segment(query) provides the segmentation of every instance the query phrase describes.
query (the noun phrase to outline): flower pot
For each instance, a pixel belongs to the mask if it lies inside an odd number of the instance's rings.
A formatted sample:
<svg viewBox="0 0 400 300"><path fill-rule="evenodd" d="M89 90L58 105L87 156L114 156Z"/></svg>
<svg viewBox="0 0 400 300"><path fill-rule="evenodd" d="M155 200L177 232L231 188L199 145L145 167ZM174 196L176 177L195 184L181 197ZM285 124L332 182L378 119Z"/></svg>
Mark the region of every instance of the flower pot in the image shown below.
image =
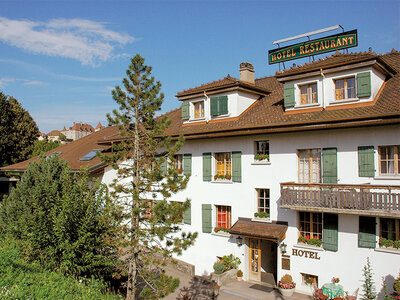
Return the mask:
<svg viewBox="0 0 400 300"><path fill-rule="evenodd" d="M242 281L243 280L242 277L237 277L237 281Z"/></svg>
<svg viewBox="0 0 400 300"><path fill-rule="evenodd" d="M280 292L283 296L292 296L295 290L295 288L289 289L278 288Z"/></svg>

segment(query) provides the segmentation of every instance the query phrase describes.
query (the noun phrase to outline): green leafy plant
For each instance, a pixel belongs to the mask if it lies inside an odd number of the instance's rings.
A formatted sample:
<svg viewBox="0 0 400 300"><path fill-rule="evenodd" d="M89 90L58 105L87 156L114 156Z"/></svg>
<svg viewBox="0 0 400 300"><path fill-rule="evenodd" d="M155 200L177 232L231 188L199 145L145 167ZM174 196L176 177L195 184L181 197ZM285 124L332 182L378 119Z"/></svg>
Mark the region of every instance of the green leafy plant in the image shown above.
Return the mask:
<svg viewBox="0 0 400 300"><path fill-rule="evenodd" d="M298 242L307 244L319 247L322 245L322 240L317 238L311 238L311 239L307 237L301 236L299 236L298 241Z"/></svg>
<svg viewBox="0 0 400 300"><path fill-rule="evenodd" d="M379 245L385 247L392 247L393 245L393 240L388 239L384 238L380 238L379 241Z"/></svg>
<svg viewBox="0 0 400 300"><path fill-rule="evenodd" d="M222 257L222 261L225 267L225 271L233 269L237 269L239 266L241 262L241 260L237 257L232 254L228 255L226 255Z"/></svg>
<svg viewBox="0 0 400 300"><path fill-rule="evenodd" d="M400 294L400 273L399 275L395 280L393 283L393 287L394 291L395 291Z"/></svg>
<svg viewBox="0 0 400 300"><path fill-rule="evenodd" d="M215 231L216 233L221 231L224 232L229 233L229 228L219 227L215 227L214 229L214 233Z"/></svg>
<svg viewBox="0 0 400 300"><path fill-rule="evenodd" d="M307 278L309 279L306 279L305 284L308 286L312 286L314 282L311 278Z"/></svg>
<svg viewBox="0 0 400 300"><path fill-rule="evenodd" d="M262 218L269 218L270 216L270 214L266 212L255 212L254 215L255 217Z"/></svg>
<svg viewBox="0 0 400 300"><path fill-rule="evenodd" d="M400 240L397 240L393 242L393 247L397 249L399 249L400 247Z"/></svg>
<svg viewBox="0 0 400 300"><path fill-rule="evenodd" d="M220 175L216 174L215 176L214 174L214 180L219 180L217 179L224 180L231 180L231 175Z"/></svg>
<svg viewBox="0 0 400 300"><path fill-rule="evenodd" d="M214 270L214 273L217 274L222 274L225 270L225 266L223 262L224 261L218 261L216 262L215 262L213 266Z"/></svg>
<svg viewBox="0 0 400 300"><path fill-rule="evenodd" d="M242 270L238 270L236 274L237 277L243 277L243 273Z"/></svg>
<svg viewBox="0 0 400 300"><path fill-rule="evenodd" d="M369 300L376 299L375 282L374 284L373 277L372 268L370 262L369 257L367 257L367 263L363 268L363 278L364 278L362 287L363 289L363 294L361 298L363 300Z"/></svg>
<svg viewBox="0 0 400 300"><path fill-rule="evenodd" d="M257 154L254 156L254 160L258 161L262 161L264 160L269 161L269 155L267 154Z"/></svg>

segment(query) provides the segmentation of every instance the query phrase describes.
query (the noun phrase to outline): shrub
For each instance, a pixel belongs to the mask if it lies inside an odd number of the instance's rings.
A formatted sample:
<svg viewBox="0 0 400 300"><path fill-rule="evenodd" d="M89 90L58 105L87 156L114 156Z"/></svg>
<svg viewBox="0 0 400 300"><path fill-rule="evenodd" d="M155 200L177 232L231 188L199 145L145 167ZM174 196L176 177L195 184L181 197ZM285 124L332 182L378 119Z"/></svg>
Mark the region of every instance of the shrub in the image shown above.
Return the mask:
<svg viewBox="0 0 400 300"><path fill-rule="evenodd" d="M381 238L379 239L379 243L381 246L388 247L392 247L393 245L393 241L385 238Z"/></svg>
<svg viewBox="0 0 400 300"><path fill-rule="evenodd" d="M314 239L309 239L307 242L308 244L320 247L322 244L322 240L320 239L312 238Z"/></svg>
<svg viewBox="0 0 400 300"><path fill-rule="evenodd" d="M399 249L400 247L400 240L395 241L393 243L393 247Z"/></svg>
<svg viewBox="0 0 400 300"><path fill-rule="evenodd" d="M225 266L223 262L222 261L218 261L216 262L215 262L213 266L214 270L214 273L217 274L222 274L225 270Z"/></svg>
<svg viewBox="0 0 400 300"><path fill-rule="evenodd" d="M288 274L286 274L281 278L281 282L284 284L292 283L293 281L292 276Z"/></svg>
<svg viewBox="0 0 400 300"><path fill-rule="evenodd" d="M243 273L242 270L238 270L236 274L237 277L243 277Z"/></svg>
<svg viewBox="0 0 400 300"><path fill-rule="evenodd" d="M283 289L290 289L295 288L296 284L297 283L294 283L291 275L287 274L285 274L278 283L278 287L279 287Z"/></svg>
<svg viewBox="0 0 400 300"><path fill-rule="evenodd" d="M222 257L222 261L224 265L225 269L225 271L233 269L237 269L239 266L241 262L241 260L237 257L236 257L232 254L231 254L227 256L226 255Z"/></svg>

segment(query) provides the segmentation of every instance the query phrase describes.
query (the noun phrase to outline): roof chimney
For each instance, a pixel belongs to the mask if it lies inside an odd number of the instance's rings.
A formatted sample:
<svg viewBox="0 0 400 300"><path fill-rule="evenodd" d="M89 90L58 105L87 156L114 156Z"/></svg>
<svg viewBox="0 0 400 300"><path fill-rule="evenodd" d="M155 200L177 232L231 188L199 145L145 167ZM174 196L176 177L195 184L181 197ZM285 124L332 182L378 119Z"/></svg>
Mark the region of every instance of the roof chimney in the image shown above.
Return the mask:
<svg viewBox="0 0 400 300"><path fill-rule="evenodd" d="M248 83L255 84L254 68L253 65L247 62L242 62L240 65L240 80Z"/></svg>

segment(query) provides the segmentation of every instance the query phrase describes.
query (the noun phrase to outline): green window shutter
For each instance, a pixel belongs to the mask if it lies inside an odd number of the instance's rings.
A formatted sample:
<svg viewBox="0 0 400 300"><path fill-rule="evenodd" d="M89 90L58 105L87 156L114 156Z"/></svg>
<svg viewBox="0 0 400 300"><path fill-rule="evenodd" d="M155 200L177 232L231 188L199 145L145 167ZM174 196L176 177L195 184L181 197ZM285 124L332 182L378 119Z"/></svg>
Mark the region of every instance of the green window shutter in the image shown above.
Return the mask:
<svg viewBox="0 0 400 300"><path fill-rule="evenodd" d="M165 175L167 174L167 159L165 158L163 162L162 162L160 166L162 174Z"/></svg>
<svg viewBox="0 0 400 300"><path fill-rule="evenodd" d="M324 213L323 234L323 247L325 250L332 251L338 251L338 215L334 214L332 214Z"/></svg>
<svg viewBox="0 0 400 300"><path fill-rule="evenodd" d="M219 103L218 107L218 111L219 115L226 114L228 114L228 96L220 96L219 99L218 103Z"/></svg>
<svg viewBox="0 0 400 300"><path fill-rule="evenodd" d="M183 166L184 170L183 170L185 175L191 175L191 170L192 158L192 154L184 154L183 157Z"/></svg>
<svg viewBox="0 0 400 300"><path fill-rule="evenodd" d="M284 87L284 107L287 108L294 107L295 105L295 89L294 84L285 84Z"/></svg>
<svg viewBox="0 0 400 300"><path fill-rule="evenodd" d="M218 106L219 102L219 97L211 97L210 100L210 104L211 102L210 107L211 105L210 110L211 116L218 116L219 114L219 108L218 110L219 104Z"/></svg>
<svg viewBox="0 0 400 300"><path fill-rule="evenodd" d="M365 72L357 74L357 96L360 97L370 97L371 95L371 76L370 72Z"/></svg>
<svg viewBox="0 0 400 300"><path fill-rule="evenodd" d="M323 170L323 183L330 184L336 184L337 182L337 149L335 148L326 148L322 150Z"/></svg>
<svg viewBox="0 0 400 300"><path fill-rule="evenodd" d="M182 120L188 120L190 117L190 106L189 102L185 102L183 103L182 104L181 108L182 116Z"/></svg>
<svg viewBox="0 0 400 300"><path fill-rule="evenodd" d="M232 178L233 182L241 182L241 152L232 152Z"/></svg>
<svg viewBox="0 0 400 300"><path fill-rule="evenodd" d="M359 219L359 227L358 246L361 248L375 248L376 246L376 222L375 217L368 217L360 216Z"/></svg>
<svg viewBox="0 0 400 300"><path fill-rule="evenodd" d="M358 157L359 173L359 177L374 177L375 173L374 156L374 146L361 146L359 147L358 148Z"/></svg>
<svg viewBox="0 0 400 300"><path fill-rule="evenodd" d="M211 181L212 177L211 170L211 153L203 153L203 181Z"/></svg>
<svg viewBox="0 0 400 300"><path fill-rule="evenodd" d="M202 204L202 232L207 233L211 233L212 231L212 221L211 223L212 217L212 209L211 204Z"/></svg>
<svg viewBox="0 0 400 300"><path fill-rule="evenodd" d="M189 208L184 212L183 219L184 224L188 224L191 225L191 206L189 206Z"/></svg>

